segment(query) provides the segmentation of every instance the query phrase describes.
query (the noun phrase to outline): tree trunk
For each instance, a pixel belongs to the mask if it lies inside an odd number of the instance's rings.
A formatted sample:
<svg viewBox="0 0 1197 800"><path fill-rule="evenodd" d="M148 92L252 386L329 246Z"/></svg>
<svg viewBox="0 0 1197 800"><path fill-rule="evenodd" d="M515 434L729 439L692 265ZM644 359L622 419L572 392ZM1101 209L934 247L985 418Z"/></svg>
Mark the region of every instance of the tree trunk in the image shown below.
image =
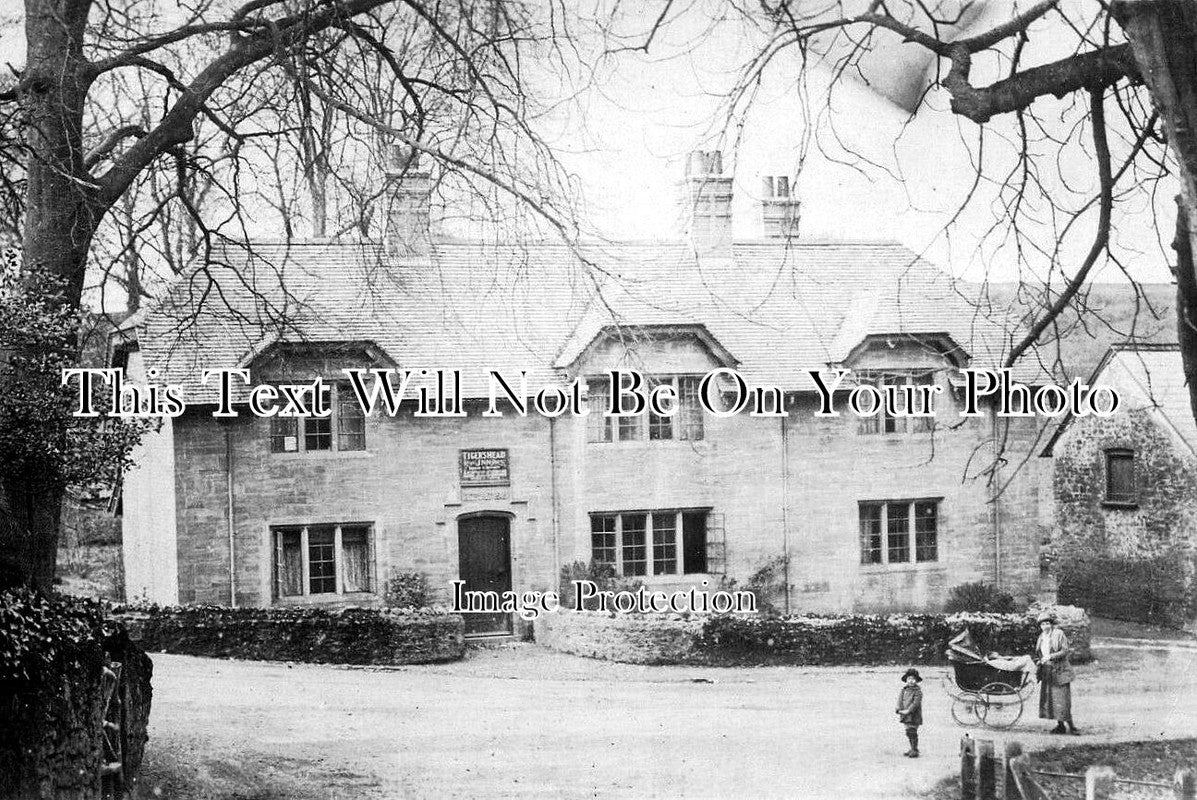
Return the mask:
<svg viewBox="0 0 1197 800"><path fill-rule="evenodd" d="M68 281L67 302L77 307L81 297L86 259L99 216L94 199L95 191L83 166L82 127L84 103L95 72L82 53L83 37L90 2L86 0L26 0L27 64L18 88L24 120L25 143L31 155L27 165L27 200L23 250L26 268L48 271Z"/></svg>
<svg viewBox="0 0 1197 800"><path fill-rule="evenodd" d="M63 487L50 476L51 480L45 481L33 476L24 475L19 479L0 480L0 560L11 566L5 573L15 571L16 581L47 591L53 586L63 493Z"/></svg>
<svg viewBox="0 0 1197 800"><path fill-rule="evenodd" d="M23 235L24 270L34 283L40 273L63 279L67 291L58 300L73 309L80 305L88 253L102 211L83 164L82 116L86 97L95 73L84 57L82 47L90 0L26 0L27 63L18 88L28 151L25 224ZM48 591L53 585L59 522L64 487L59 475L48 465L43 469L31 469L0 481L0 553L17 568L20 581Z"/></svg>
<svg viewBox="0 0 1197 800"><path fill-rule="evenodd" d="M1177 162L1181 188L1177 224L1177 265L1179 338L1185 375L1188 381L1193 415L1197 417L1197 334L1191 326L1197 312L1197 276L1194 272L1192 253L1197 252L1197 95L1197 4L1191 0L1120 0L1111 10L1128 37L1142 78L1147 86L1164 127L1170 150Z"/></svg>

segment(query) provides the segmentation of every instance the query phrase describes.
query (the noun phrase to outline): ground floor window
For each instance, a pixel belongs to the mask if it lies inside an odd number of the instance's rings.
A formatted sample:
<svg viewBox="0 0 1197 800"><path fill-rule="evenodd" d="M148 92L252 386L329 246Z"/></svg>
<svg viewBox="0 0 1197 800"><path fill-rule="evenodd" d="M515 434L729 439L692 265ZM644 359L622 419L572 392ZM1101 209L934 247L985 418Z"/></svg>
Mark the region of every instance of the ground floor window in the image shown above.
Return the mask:
<svg viewBox="0 0 1197 800"><path fill-rule="evenodd" d="M938 560L939 497L934 499L886 501L868 501L859 503L861 553L861 564L933 562Z"/></svg>
<svg viewBox="0 0 1197 800"><path fill-rule="evenodd" d="M618 575L629 577L707 573L707 510L672 509L665 510L600 513L591 514L591 536L592 558L595 562L611 564Z"/></svg>
<svg viewBox="0 0 1197 800"><path fill-rule="evenodd" d="M369 592L375 591L374 546L371 526L366 523L276 527L272 529L274 557L273 578L275 598Z"/></svg>

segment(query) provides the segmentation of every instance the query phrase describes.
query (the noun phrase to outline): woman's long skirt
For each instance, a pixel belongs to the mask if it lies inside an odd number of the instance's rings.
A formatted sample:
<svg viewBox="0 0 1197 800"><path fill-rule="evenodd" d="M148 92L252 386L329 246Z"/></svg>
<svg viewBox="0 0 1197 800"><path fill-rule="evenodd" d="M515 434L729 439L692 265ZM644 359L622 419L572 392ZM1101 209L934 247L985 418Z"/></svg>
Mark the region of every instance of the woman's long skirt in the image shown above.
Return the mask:
<svg viewBox="0 0 1197 800"><path fill-rule="evenodd" d="M1053 685L1050 680L1041 681L1040 690L1039 717L1043 719L1053 719L1059 721L1071 721L1071 684L1061 685Z"/></svg>

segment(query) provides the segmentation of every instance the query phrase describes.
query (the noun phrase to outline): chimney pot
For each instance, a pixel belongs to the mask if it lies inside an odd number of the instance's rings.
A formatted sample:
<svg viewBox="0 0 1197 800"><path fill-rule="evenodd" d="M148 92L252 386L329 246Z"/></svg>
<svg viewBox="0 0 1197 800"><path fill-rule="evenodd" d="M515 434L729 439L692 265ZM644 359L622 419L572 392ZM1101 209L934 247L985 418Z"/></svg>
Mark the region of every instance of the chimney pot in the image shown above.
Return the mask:
<svg viewBox="0 0 1197 800"><path fill-rule="evenodd" d="M797 238L800 218L800 202L791 190L791 182L788 176L768 176L763 179L763 195L761 203L762 224L765 238L777 238L792 239Z"/></svg>
<svg viewBox="0 0 1197 800"><path fill-rule="evenodd" d="M384 195L386 206L386 220L384 234L384 246L388 255L402 257L426 255L429 251L431 234L430 225L431 174L420 168L420 152L408 146L391 144L387 145L385 171L388 188Z"/></svg>
<svg viewBox="0 0 1197 800"><path fill-rule="evenodd" d="M720 150L708 151L694 151L689 154L685 167L685 176L679 187L686 232L696 253L702 257L719 258L731 258L731 221L732 177L723 175L722 155Z"/></svg>

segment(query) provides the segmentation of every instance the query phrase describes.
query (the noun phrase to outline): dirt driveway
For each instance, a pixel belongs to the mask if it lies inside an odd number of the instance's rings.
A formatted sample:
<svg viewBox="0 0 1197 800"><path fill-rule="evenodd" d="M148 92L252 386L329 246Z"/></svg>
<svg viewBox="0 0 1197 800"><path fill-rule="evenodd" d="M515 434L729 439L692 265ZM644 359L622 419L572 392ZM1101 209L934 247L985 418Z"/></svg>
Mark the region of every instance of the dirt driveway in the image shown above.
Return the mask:
<svg viewBox="0 0 1197 800"><path fill-rule="evenodd" d="M900 668L748 668L640 667L575 658L524 644L472 651L467 661L446 665L377 669L221 661L168 655L155 656L154 707L143 796L240 798L615 797L905 798L920 793L956 768L960 730L951 722L938 668L926 669L923 759L903 759L906 742L892 711ZM1102 648L1096 663L1081 667L1073 698L1085 742L1197 735L1197 650ZM1029 706L1012 736L1029 748L1058 743ZM208 788L199 795L178 788L185 781Z"/></svg>

